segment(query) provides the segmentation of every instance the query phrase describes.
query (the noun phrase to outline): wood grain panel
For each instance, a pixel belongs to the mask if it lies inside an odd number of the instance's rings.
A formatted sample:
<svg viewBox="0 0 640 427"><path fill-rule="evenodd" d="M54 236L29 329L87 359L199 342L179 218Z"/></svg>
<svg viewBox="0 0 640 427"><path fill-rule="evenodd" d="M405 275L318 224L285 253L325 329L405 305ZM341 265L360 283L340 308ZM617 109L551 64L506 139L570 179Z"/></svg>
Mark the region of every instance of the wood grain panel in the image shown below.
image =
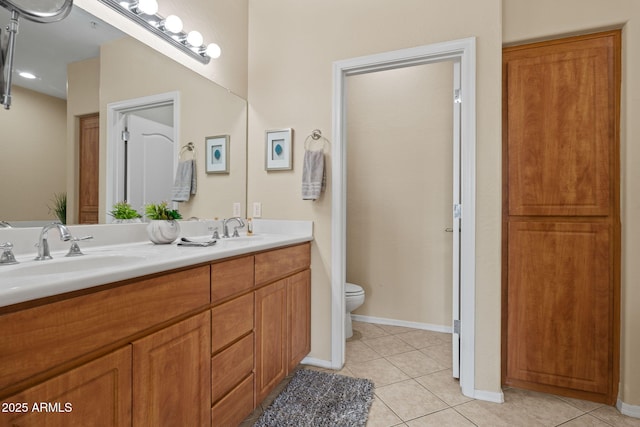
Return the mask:
<svg viewBox="0 0 640 427"><path fill-rule="evenodd" d="M310 351L311 347L310 338L311 308L311 271L308 269L287 278L287 337L288 347L287 351L288 369L290 373Z"/></svg>
<svg viewBox="0 0 640 427"><path fill-rule="evenodd" d="M212 366L211 370L212 378L212 403L216 402L231 390L253 371L254 363L254 334L251 333L230 347L212 357Z"/></svg>
<svg viewBox="0 0 640 427"><path fill-rule="evenodd" d="M310 243L303 244L275 250L258 254L255 257L255 285L258 286L266 284L285 277L291 274L310 267Z"/></svg>
<svg viewBox="0 0 640 427"><path fill-rule="evenodd" d="M610 227L606 223L569 223L511 222L509 229L509 262L508 339L509 345L507 365L508 378L601 393L607 392L610 363L609 352L612 344L611 291Z"/></svg>
<svg viewBox="0 0 640 427"><path fill-rule="evenodd" d="M210 426L210 369L211 365L209 356L210 340L210 312L203 312L133 343L133 425L143 427L150 426L159 427L192 426Z"/></svg>
<svg viewBox="0 0 640 427"><path fill-rule="evenodd" d="M256 325L255 329L256 377L256 401L261 402L268 394L285 376L287 371L286 354L287 349L286 344L286 280L281 280L257 290L255 294L255 319Z"/></svg>
<svg viewBox="0 0 640 427"><path fill-rule="evenodd" d="M237 426L254 410L254 399L253 395L254 383L254 377L253 374L248 377L225 397L216 404L211 410L211 427L226 427Z"/></svg>
<svg viewBox="0 0 640 427"><path fill-rule="evenodd" d="M144 280L127 285L0 316L0 390L36 374L140 332L146 329L208 304L210 298L209 265Z"/></svg>
<svg viewBox="0 0 640 427"><path fill-rule="evenodd" d="M79 118L79 184L78 201L79 215L78 220L80 224L98 224L99 186L99 114Z"/></svg>
<svg viewBox="0 0 640 427"><path fill-rule="evenodd" d="M612 80L609 51L612 43L611 38L599 38L577 43L569 43L530 49L512 54L505 66L507 124L509 143L508 155L509 215L608 215L610 211L611 191L611 137L614 133L615 119L615 106L609 88Z"/></svg>
<svg viewBox="0 0 640 427"><path fill-rule="evenodd" d="M0 426L9 427L83 427L87 426L124 427L131 425L131 346L127 346L47 381L13 396L3 399L3 402L21 402L28 403L28 413L0 413ZM53 404L56 412L42 412L34 411L34 404L39 405L41 402Z"/></svg>
<svg viewBox="0 0 640 427"><path fill-rule="evenodd" d="M254 293L250 293L218 306L212 308L212 353L214 353L251 331L254 326Z"/></svg>
<svg viewBox="0 0 640 427"><path fill-rule="evenodd" d="M213 264L211 275L211 297L214 304L230 296L241 293L254 287L254 256L245 257Z"/></svg>

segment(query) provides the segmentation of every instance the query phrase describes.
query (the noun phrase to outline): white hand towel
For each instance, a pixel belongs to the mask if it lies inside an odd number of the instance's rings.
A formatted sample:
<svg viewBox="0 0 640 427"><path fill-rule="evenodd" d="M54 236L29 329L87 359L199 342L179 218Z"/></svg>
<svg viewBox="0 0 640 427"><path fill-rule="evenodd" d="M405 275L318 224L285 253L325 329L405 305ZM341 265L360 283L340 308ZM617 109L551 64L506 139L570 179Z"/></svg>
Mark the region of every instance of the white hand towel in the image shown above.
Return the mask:
<svg viewBox="0 0 640 427"><path fill-rule="evenodd" d="M176 175L172 192L172 201L181 202L189 201L190 195L195 193L196 188L195 175L195 164L194 160L187 160L179 163L177 168Z"/></svg>
<svg viewBox="0 0 640 427"><path fill-rule="evenodd" d="M324 155L323 150L315 151L305 150L304 160L302 182L302 196L303 200L317 200L324 189L326 185L326 180L324 162Z"/></svg>

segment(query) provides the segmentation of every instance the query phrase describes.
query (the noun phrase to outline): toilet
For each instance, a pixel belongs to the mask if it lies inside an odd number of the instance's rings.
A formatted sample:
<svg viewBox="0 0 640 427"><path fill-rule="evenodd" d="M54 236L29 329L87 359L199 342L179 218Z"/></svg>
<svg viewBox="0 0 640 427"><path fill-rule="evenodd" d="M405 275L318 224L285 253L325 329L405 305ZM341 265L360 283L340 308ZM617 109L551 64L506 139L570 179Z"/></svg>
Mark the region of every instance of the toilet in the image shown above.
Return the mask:
<svg viewBox="0 0 640 427"><path fill-rule="evenodd" d="M360 286L350 283L345 283L345 305L346 309L345 324L345 339L351 338L353 334L352 325L351 312L359 307L364 303L365 295L364 289Z"/></svg>

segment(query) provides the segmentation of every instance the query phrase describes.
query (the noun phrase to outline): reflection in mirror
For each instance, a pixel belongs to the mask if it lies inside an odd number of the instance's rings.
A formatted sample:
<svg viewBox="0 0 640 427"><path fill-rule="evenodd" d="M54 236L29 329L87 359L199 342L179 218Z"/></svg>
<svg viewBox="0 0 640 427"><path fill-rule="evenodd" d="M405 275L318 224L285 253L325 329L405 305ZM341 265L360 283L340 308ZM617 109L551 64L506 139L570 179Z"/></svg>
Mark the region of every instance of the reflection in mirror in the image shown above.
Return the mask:
<svg viewBox="0 0 640 427"><path fill-rule="evenodd" d="M97 161L97 198L99 222L106 222L111 201L107 201L107 182L113 178L113 165L107 165L108 147L119 137L108 131L107 104L171 92L179 93L179 101L176 105L177 149L193 141L197 148L197 166L198 192L188 202L179 204L178 208L185 218L194 216L204 218L231 216L234 201L242 203L242 213L246 212L246 131L247 109L246 102L229 91L136 40L122 34L75 6L65 24L70 24L75 14L83 16L85 25L94 30L109 29L113 34L93 46L93 53L71 59L57 72L62 75L62 90L50 80L45 69L34 82L40 86L28 88L25 81L14 80L14 89L20 92L20 103L16 102L11 110L0 115L2 158L0 169L0 219L17 226L25 221L30 225L53 221L54 215L48 209L55 194L66 192L68 196L67 223L79 223L80 175L80 120L99 113ZM230 134L230 173L226 175L206 175L204 154L205 136ZM25 62L40 58L42 63L50 63L64 52L64 47L48 48L46 44L61 36L42 35L37 38L36 44L19 52ZM58 47L90 36L78 36L80 30L66 29ZM40 25L43 31L59 24ZM26 36L18 42L25 44Z"/></svg>
<svg viewBox="0 0 640 427"><path fill-rule="evenodd" d="M17 11L20 16L36 22L47 23L59 21L68 15L72 6L72 0L0 0L0 5L11 11Z"/></svg>

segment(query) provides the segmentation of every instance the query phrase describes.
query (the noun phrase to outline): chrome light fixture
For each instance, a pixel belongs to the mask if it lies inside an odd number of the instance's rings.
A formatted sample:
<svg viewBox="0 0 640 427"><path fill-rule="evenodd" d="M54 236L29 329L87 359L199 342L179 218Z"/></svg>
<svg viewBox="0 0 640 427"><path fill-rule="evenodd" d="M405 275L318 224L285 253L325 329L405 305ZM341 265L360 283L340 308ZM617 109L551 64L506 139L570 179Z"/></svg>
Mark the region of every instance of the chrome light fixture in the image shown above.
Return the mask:
<svg viewBox="0 0 640 427"><path fill-rule="evenodd" d="M209 63L211 58L218 58L221 53L220 47L214 43L203 45L204 41L202 35L197 31L184 32L182 20L177 15L169 15L166 18L158 14L158 5L157 0L98 0L101 2L140 25L190 56L205 64Z"/></svg>

